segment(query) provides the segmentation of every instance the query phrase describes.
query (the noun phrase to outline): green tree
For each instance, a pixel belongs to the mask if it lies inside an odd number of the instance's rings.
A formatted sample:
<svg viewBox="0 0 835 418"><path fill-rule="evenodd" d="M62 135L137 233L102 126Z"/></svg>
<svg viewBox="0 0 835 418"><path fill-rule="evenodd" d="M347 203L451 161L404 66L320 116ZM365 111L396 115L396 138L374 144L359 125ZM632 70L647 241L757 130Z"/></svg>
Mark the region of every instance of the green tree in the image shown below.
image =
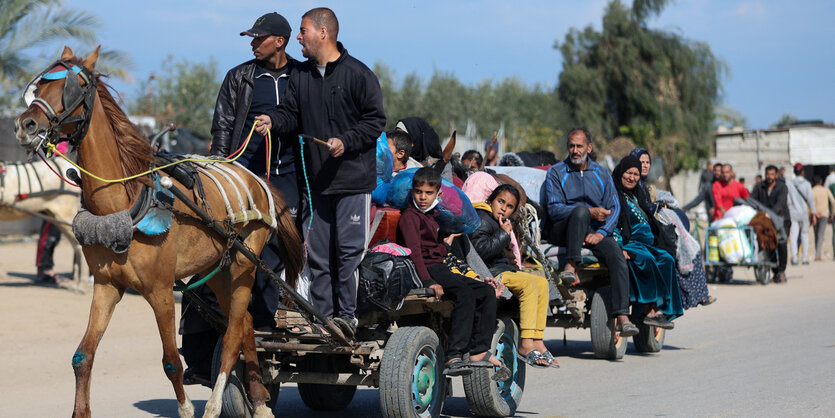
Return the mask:
<svg viewBox="0 0 835 418"><path fill-rule="evenodd" d="M154 116L157 121L173 121L179 126L185 127L204 136L210 136L212 117L217 96L220 86L217 63L213 58L205 63L192 63L183 59L176 61L173 56L169 56L162 62L163 73L159 75L151 74L148 79L140 83L136 100L129 104L131 114Z"/></svg>
<svg viewBox="0 0 835 418"><path fill-rule="evenodd" d="M0 0L0 113L10 114L21 110L20 91L30 79L51 61L57 59L65 42L80 43L81 49L75 45L69 45L75 50L91 53L98 41L94 31L100 26L99 19L94 15L82 10L63 8L60 0ZM123 52L110 49L103 49L100 54L98 70L122 78L129 76L128 69L132 64L130 58Z"/></svg>
<svg viewBox="0 0 835 418"><path fill-rule="evenodd" d="M714 56L707 44L689 40L675 33L651 29L646 26L647 19L661 12L669 0L635 0L631 8L615 0L609 3L603 17L602 31L598 32L591 27L570 30L563 43L554 43L563 55L563 70L559 78L558 94L569 110L572 122L590 127L595 134L611 137L620 134L632 137L634 141L665 161L664 169L666 181L678 170L697 167L699 158L708 157L711 134L715 125L715 108L721 96L721 78L727 71L725 64Z"/></svg>
<svg viewBox="0 0 835 418"><path fill-rule="evenodd" d="M568 124L568 113L554 90L538 85L529 86L515 78L507 78L497 82L486 79L473 86L463 84L451 73L436 71L426 83L415 73L408 74L398 83L394 71L384 64L376 63L375 68L384 97L383 101L388 123L388 129L392 129L398 120L410 116L420 116L427 120L444 140L449 133L450 122L459 133L465 132L468 121L474 121L480 138L488 138L504 124L510 150L518 151L527 150L559 150L555 141L562 133L561 128Z"/></svg>
<svg viewBox="0 0 835 418"><path fill-rule="evenodd" d="M789 126L797 122L798 122L798 118L794 114L786 113L781 116L779 120L774 123L770 125L770 128L777 128L782 127Z"/></svg>

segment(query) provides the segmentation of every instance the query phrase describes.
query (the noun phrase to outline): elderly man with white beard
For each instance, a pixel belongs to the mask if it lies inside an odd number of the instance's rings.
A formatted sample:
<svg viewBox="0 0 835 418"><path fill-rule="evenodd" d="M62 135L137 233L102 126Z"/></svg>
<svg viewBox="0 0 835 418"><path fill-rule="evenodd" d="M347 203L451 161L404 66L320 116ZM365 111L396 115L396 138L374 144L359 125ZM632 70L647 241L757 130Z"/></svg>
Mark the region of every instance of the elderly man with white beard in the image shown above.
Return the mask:
<svg viewBox="0 0 835 418"><path fill-rule="evenodd" d="M575 271L581 260L581 250L583 246L588 248L608 267L612 290L612 309L610 313L615 321L615 328L622 338L638 334L638 328L629 321L629 281L627 264L622 251L612 236L621 209L614 184L609 172L588 157L592 150L591 135L587 129L575 128L568 132L567 141L568 157L550 168L542 187L540 202L544 203L547 213L544 232L550 243L566 247L568 259L566 266L559 276L562 282L568 286L579 284Z"/></svg>

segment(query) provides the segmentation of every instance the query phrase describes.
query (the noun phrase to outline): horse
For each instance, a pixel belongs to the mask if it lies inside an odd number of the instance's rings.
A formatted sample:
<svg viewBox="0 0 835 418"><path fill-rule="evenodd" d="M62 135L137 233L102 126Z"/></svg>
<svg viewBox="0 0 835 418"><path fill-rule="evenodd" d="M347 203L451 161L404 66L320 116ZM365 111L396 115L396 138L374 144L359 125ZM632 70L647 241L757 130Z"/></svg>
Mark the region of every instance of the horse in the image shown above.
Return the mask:
<svg viewBox="0 0 835 418"><path fill-rule="evenodd" d="M79 190L67 185L57 176L53 175L52 171L65 172L70 166L68 162L58 159L44 161L22 162L0 162L0 221L14 221L36 216L51 220L71 245L73 249L73 265L72 276L77 290L81 290L82 282L79 278L87 276L82 274L82 249L72 232L71 225L73 218L80 208Z"/></svg>
<svg viewBox="0 0 835 418"><path fill-rule="evenodd" d="M154 313L163 347L162 366L174 389L180 417L194 417L194 408L184 391L182 380L183 368L176 345L173 287L176 279L199 274L204 276L222 268L207 282L229 322L223 339L220 372L204 411L204 417L216 417L220 414L221 398L229 373L243 351L254 415L260 417L273 415L265 403L269 397L260 375L251 318L247 310L257 265L240 248L247 248L258 255L272 234L280 241L286 277L297 277L303 265L302 242L282 197L262 180L238 164L223 162L204 162L196 165L195 184L190 196L182 192L166 206L171 220L167 230L155 235L142 232L128 222L128 247L81 242L88 265L95 279L88 327L71 361L76 378L73 417L90 417L90 377L97 346L116 306L127 288L135 289L148 301ZM108 219L134 207L148 188L156 197L165 191L156 188L156 182L168 185L170 191L190 190L177 176L157 177L142 174L155 163L155 155L147 140L141 137L120 108L95 69L100 47L84 59L75 57L70 47L65 47L59 59L36 78L26 90L32 99L27 109L15 119L16 138L19 144L31 152L54 144L62 134L77 151L83 203L93 220ZM228 232L226 237L218 232L221 226ZM263 215L269 206L271 215ZM212 209L222 212L214 215Z"/></svg>

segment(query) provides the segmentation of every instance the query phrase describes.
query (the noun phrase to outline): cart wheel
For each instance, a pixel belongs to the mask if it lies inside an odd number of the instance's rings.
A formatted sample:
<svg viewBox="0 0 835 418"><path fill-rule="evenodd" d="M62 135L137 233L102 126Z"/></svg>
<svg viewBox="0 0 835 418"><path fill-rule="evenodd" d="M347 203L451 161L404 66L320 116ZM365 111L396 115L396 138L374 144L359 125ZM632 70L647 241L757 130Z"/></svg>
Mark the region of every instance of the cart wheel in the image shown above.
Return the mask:
<svg viewBox="0 0 835 418"><path fill-rule="evenodd" d="M246 390L241 378L245 373L245 366L243 362L239 360L233 367L228 377L226 386L222 394L222 404L220 417L227 418L231 418L244 417L248 418L252 417L252 406L247 397ZM211 374L212 384L213 388L220 370L221 364L222 345L223 335L221 335L217 342L213 353Z"/></svg>
<svg viewBox="0 0 835 418"><path fill-rule="evenodd" d="M517 359L517 353L520 335L518 327L512 319L504 317L497 320L498 325L493 337L491 351L506 365L511 369L512 376L505 381L496 382L491 379L494 370L490 368L477 368L472 375L463 377L463 385L468 404L472 412L477 416L506 417L514 415L522 399L525 381L525 364Z"/></svg>
<svg viewBox="0 0 835 418"><path fill-rule="evenodd" d="M638 322L639 334L632 337L636 350L640 352L656 353L661 351L665 338L666 330L661 328L646 325Z"/></svg>
<svg viewBox="0 0 835 418"><path fill-rule="evenodd" d="M382 416L387 418L436 417L440 415L446 395L446 380L443 374L444 357L437 334L427 327L400 327L391 336L386 343L380 365L379 378L379 393Z"/></svg>
<svg viewBox="0 0 835 418"><path fill-rule="evenodd" d="M705 270L706 280L707 283L716 283L716 268L712 266L704 266Z"/></svg>
<svg viewBox="0 0 835 418"><path fill-rule="evenodd" d="M763 285L767 285L771 282L773 274L772 273L772 269L766 265L761 264L754 267L754 272L756 281ZM765 251L759 251L759 257L760 263L764 263L765 261L770 259L769 257L769 253Z"/></svg>
<svg viewBox="0 0 835 418"><path fill-rule="evenodd" d="M351 402L356 391L356 386L342 385L312 384L314 383L298 383L298 390L303 402L308 408L319 411L340 411L346 408ZM306 354L299 365L300 371L309 371L330 373L336 372L336 368L330 362L326 355Z"/></svg>
<svg viewBox="0 0 835 418"><path fill-rule="evenodd" d="M620 359L624 356L627 344L626 338L621 338L615 335L614 330L614 323L609 314L611 310L610 287L606 286L597 289L594 293L592 297L590 319L590 327L591 341L594 353L597 358L613 360Z"/></svg>

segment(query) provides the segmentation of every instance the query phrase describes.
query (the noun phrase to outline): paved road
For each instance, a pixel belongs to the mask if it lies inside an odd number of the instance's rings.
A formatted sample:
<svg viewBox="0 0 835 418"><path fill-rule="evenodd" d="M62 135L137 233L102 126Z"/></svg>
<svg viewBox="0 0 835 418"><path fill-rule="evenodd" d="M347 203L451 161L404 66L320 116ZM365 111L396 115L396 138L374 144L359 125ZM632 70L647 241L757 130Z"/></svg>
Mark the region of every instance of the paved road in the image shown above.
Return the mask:
<svg viewBox="0 0 835 418"><path fill-rule="evenodd" d="M623 361L594 360L587 330L568 330L566 346L560 329L547 330L548 347L559 356L561 370L530 370L518 416L835 416L835 329L829 317L835 310L835 262L827 261L805 266L790 267L788 284L762 286L754 283L752 271L736 270L733 284L712 286L711 292L720 299L715 305L693 309L676 321L676 329L668 334L663 352L649 356L637 353L631 345ZM89 296L58 289L31 286L28 261L34 253L33 244L0 246L0 367L8 376L0 381L0 402L3 406L2 416L66 416L72 409L73 383L70 359L86 324ZM95 416L176 416L176 404L160 366L161 349L149 307L140 297L127 294L117 310L97 356L92 389ZM348 410L335 414L317 414L303 407L295 387L289 385L282 389L276 409L277 416L367 417L380 415L376 389L360 389ZM453 397L448 399L443 413L450 416L470 416L460 383L455 382ZM190 385L187 390L200 414L210 390Z"/></svg>

